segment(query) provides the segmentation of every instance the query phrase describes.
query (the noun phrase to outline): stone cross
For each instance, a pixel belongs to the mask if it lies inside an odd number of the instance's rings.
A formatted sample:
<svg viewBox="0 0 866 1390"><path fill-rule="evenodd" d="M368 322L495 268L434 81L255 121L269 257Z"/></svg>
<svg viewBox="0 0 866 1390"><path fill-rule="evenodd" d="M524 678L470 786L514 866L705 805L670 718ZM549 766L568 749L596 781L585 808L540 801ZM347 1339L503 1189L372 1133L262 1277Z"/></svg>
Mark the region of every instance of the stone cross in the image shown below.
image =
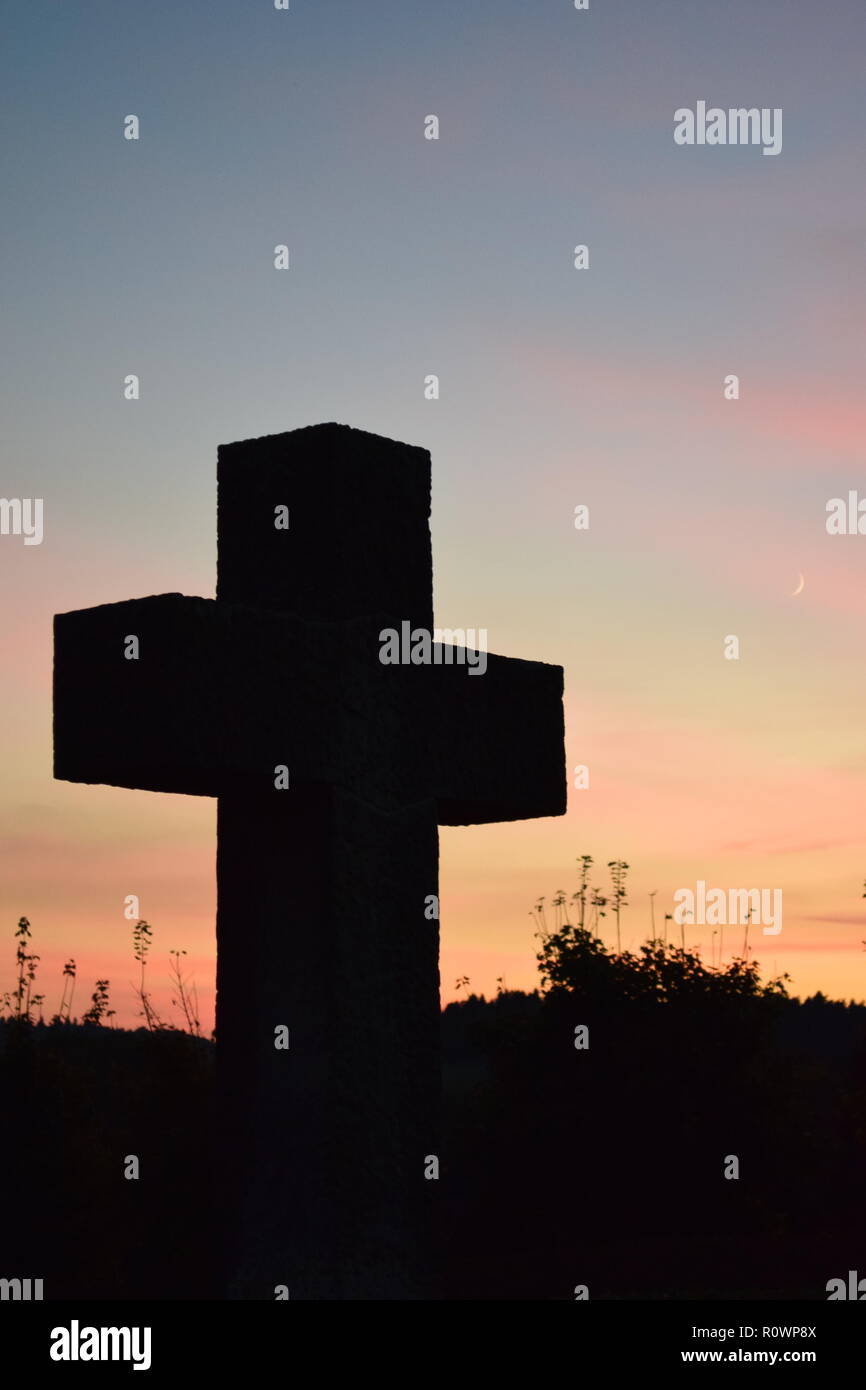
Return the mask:
<svg viewBox="0 0 866 1390"><path fill-rule="evenodd" d="M225 1295L233 1299L410 1299L430 1296L430 1206L449 1163L439 1148L438 824L461 825L563 814L565 798L561 667L488 655L442 645L431 649L438 664L383 664L383 630L433 630L429 455L427 451L333 423L221 446L218 452L218 581L215 601L171 593L56 615L54 684L55 776L64 780L217 797L217 1049L220 1218L226 1234Z"/></svg>

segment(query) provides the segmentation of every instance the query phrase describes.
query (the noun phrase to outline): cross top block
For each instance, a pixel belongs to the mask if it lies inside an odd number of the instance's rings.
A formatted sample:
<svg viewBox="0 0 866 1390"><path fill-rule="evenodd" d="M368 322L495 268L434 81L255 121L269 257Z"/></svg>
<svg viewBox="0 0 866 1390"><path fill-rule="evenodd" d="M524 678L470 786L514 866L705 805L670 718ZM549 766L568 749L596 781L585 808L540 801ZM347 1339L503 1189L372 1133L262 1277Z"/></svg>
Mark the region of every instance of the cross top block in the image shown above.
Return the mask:
<svg viewBox="0 0 866 1390"><path fill-rule="evenodd" d="M331 785L387 813L431 801L439 824L474 823L563 814L566 801L561 667L490 655L484 675L469 676L465 665L383 666L379 633L404 622L433 631L429 453L425 450L337 424L326 424L219 447L218 459L218 580L216 601L167 594L63 614L55 618L55 777L202 796L274 787L274 767L287 766L292 790ZM126 656L128 636L137 637L137 656Z"/></svg>
<svg viewBox="0 0 866 1390"><path fill-rule="evenodd" d="M218 447L218 600L275 608L306 618L347 619L375 613L392 614L429 629L433 623L433 592L430 529L431 471L430 452L340 424L328 423ZM289 507L289 535L274 526L276 507Z"/></svg>

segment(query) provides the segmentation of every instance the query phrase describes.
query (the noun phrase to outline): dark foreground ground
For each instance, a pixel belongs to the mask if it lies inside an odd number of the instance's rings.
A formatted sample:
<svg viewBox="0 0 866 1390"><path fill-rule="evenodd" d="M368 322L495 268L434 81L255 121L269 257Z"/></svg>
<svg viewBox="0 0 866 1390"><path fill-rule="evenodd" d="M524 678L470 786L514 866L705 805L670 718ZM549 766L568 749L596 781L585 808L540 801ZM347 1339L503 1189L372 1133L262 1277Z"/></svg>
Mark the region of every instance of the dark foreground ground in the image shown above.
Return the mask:
<svg viewBox="0 0 866 1390"><path fill-rule="evenodd" d="M826 1002L720 1000L694 1008L607 999L596 1007L564 991L547 999L516 993L450 1006L443 1015L444 1105L435 1296L450 1299L573 1299L575 1285L587 1284L591 1298L826 1298L826 1281L866 1267L866 1008ZM42 1277L46 1298L185 1299L220 1297L215 1275L220 1214L213 1159L213 1045L181 1034L60 1025L19 1030L4 1022L0 1027L0 1196L0 1277ZM140 1155L148 1180L124 1181L122 1156ZM589 1050L574 1049L574 1029L589 1025ZM739 1157L739 1180L723 1177L728 1155Z"/></svg>

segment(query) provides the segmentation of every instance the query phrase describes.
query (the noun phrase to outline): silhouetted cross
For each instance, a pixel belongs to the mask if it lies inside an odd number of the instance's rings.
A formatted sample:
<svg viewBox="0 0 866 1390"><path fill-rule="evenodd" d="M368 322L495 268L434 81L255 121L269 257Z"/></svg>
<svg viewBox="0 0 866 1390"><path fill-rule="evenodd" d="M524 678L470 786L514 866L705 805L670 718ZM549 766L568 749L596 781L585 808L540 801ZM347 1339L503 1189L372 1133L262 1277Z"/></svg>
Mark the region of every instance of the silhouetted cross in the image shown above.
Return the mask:
<svg viewBox="0 0 866 1390"><path fill-rule="evenodd" d="M431 1274L426 1232L437 1155L439 1079L438 823L456 825L562 814L565 804L561 667L490 656L483 674L464 665L386 666L379 660L383 628L433 629L429 453L341 425L329 424L220 447L218 467L218 580L216 601L168 594L62 614L55 617L55 776L61 779L218 797L217 1017L221 1203L228 1236L226 1291L231 1298L273 1299L278 1285L305 1299L398 1299L423 1297ZM288 1029L289 1049L276 1046L279 1029Z"/></svg>

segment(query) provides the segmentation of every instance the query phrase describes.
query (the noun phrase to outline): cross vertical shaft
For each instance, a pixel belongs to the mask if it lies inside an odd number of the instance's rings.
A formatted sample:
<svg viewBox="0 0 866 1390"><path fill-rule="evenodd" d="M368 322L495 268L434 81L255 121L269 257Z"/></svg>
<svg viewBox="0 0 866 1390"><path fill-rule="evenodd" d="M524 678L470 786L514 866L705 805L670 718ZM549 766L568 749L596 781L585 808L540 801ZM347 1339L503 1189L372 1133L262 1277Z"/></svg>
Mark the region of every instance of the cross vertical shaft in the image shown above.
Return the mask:
<svg viewBox="0 0 866 1390"><path fill-rule="evenodd" d="M423 1296L430 1274L424 1216L429 1184L424 1180L424 1156L438 1151L438 922L424 919L418 884L437 892L437 828L431 803L391 815L378 812L337 788L324 788L300 801L276 790L251 806L249 796L220 795L218 806L217 1024L220 1126L230 1170L227 1210L237 1214L230 1233L230 1297L266 1298L277 1284L287 1284L292 1299L397 1299ZM274 1049L274 1029L284 1023L290 1030L289 1052Z"/></svg>
<svg viewBox="0 0 866 1390"><path fill-rule="evenodd" d="M218 805L217 1023L221 1129L233 1221L228 1252L230 1297L261 1298L283 1283L295 1299L393 1299L421 1297L429 1283L429 1243L425 1236L425 1155L438 1152L438 920L424 918L424 897L438 894L438 837L433 797L412 806L376 806L359 789L291 783L289 789L221 794ZM280 437L220 448L218 600L280 610L302 619L349 620L384 611L432 627L432 573L429 532L429 459L426 452L334 427L294 433L290 451ZM289 1052L274 1049L274 1029L283 1023L290 1031ZM286 761L280 746L273 747L273 766ZM273 525L279 507L288 526Z"/></svg>

